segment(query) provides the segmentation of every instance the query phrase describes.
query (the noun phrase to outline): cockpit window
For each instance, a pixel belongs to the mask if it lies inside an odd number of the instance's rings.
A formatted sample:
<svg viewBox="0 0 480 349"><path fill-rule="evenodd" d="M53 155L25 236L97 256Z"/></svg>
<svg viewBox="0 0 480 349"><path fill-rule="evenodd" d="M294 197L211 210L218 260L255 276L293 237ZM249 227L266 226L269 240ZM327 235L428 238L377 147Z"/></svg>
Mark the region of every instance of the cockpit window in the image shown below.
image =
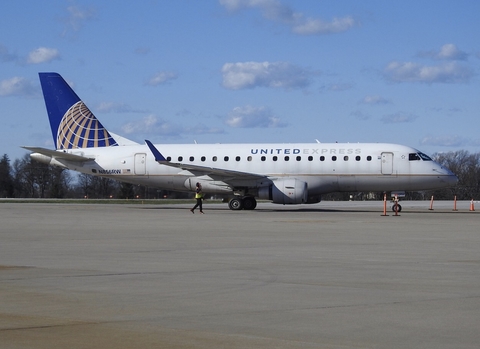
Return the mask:
<svg viewBox="0 0 480 349"><path fill-rule="evenodd" d="M415 161L420 160L420 156L416 153L410 153L409 156L409 161Z"/></svg>
<svg viewBox="0 0 480 349"><path fill-rule="evenodd" d="M433 161L429 156L423 153L419 152L418 155L423 159L421 160L428 161Z"/></svg>
<svg viewBox="0 0 480 349"><path fill-rule="evenodd" d="M423 153L419 152L420 153L410 153L409 156L409 161L418 161L422 160L427 161L432 161L432 159L427 155Z"/></svg>

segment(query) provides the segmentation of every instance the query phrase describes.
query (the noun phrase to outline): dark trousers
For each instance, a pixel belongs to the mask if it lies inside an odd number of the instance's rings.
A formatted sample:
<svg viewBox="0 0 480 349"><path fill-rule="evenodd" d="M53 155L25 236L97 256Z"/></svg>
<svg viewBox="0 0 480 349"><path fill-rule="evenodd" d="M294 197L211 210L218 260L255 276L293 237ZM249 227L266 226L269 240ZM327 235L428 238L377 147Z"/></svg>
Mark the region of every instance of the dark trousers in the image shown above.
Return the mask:
<svg viewBox="0 0 480 349"><path fill-rule="evenodd" d="M191 209L194 210L198 207L199 207L201 212L203 210L202 207L202 198L198 198L196 199L197 201L196 205Z"/></svg>

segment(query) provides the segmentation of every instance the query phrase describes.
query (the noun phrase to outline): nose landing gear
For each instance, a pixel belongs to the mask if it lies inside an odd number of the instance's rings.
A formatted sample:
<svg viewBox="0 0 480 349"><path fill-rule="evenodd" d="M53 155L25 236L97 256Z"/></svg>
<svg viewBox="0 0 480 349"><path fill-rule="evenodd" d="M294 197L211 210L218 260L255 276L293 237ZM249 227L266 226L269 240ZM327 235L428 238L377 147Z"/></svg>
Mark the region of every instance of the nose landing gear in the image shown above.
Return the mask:
<svg viewBox="0 0 480 349"><path fill-rule="evenodd" d="M399 212L397 213L401 212L402 208L402 206L397 202L395 202L392 206L392 211L395 212Z"/></svg>

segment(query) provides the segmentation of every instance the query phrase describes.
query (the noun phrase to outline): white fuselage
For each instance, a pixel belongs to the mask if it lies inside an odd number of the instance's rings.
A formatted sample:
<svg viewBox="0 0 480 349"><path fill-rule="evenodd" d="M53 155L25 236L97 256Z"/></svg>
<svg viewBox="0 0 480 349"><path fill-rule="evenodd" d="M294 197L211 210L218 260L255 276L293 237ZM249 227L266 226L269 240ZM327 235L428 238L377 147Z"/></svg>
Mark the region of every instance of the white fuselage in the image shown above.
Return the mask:
<svg viewBox="0 0 480 349"><path fill-rule="evenodd" d="M422 190L439 188L454 185L457 181L455 175L434 161L418 158L412 159L412 154L420 153L417 149L395 144L367 143L304 143L300 144L178 144L156 145L157 149L172 163L201 166L207 168L220 169L260 175L256 178L232 177L226 180L215 175L210 175L157 163L147 145L115 146L117 147L72 149L68 153L95 158L82 164L59 160L51 159L50 163L84 173L107 177L126 182L177 191L193 191L196 181L201 181L205 192L214 193L234 193L239 190L254 192L273 181L283 178L294 178L308 184L308 195L313 196L336 191L350 192L363 191Z"/></svg>

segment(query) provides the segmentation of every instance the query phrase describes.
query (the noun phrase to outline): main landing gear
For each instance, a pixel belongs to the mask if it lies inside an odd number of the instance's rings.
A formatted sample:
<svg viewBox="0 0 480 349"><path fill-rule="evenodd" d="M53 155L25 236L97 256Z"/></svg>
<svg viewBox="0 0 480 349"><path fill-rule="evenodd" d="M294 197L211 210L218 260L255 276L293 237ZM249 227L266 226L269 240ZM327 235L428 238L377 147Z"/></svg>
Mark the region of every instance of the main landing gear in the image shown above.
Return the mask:
<svg viewBox="0 0 480 349"><path fill-rule="evenodd" d="M231 199L228 204L230 209L233 210L243 210L241 209L248 210L252 210L256 208L257 204L256 199L252 196L246 196L242 197L236 197Z"/></svg>

